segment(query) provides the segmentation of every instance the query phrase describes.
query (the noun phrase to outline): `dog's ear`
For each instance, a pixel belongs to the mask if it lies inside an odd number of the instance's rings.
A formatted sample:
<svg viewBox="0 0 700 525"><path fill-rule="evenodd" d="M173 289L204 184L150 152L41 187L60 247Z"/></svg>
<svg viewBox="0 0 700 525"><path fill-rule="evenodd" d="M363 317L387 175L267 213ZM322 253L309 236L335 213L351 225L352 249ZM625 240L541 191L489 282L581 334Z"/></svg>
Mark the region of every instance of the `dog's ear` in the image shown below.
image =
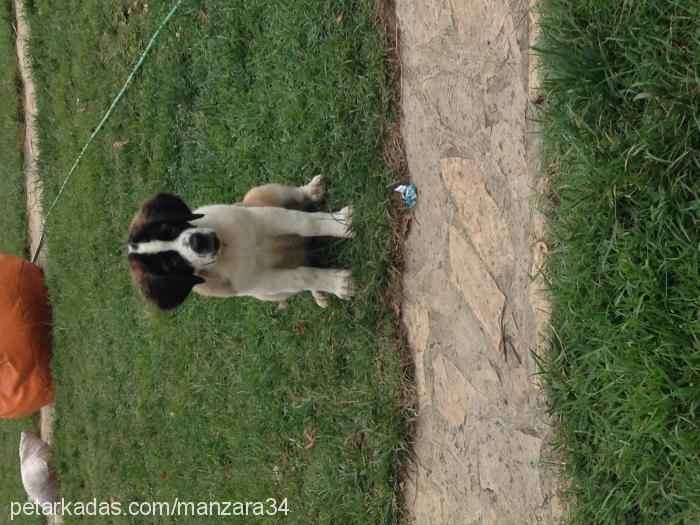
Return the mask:
<svg viewBox="0 0 700 525"><path fill-rule="evenodd" d="M194 214L182 199L174 195L166 193L159 193L142 204L139 210L132 219L127 236L130 243L138 240L148 228L151 224L163 222L188 223L205 216L202 214Z"/></svg>
<svg viewBox="0 0 700 525"><path fill-rule="evenodd" d="M206 282L203 278L191 274L159 275L151 271L141 256L137 254L128 254L128 261L133 282L147 300L162 310L170 310L182 304L194 286Z"/></svg>
<svg viewBox="0 0 700 525"><path fill-rule="evenodd" d="M141 278L139 286L145 297L163 311L170 310L182 304L189 294L194 286L205 282L203 278L193 275L166 275L144 274Z"/></svg>
<svg viewBox="0 0 700 525"><path fill-rule="evenodd" d="M185 202L177 196L167 193L159 193L144 203L141 209L141 211L146 222L161 222L165 221L180 222L189 222L205 216L201 214L193 214Z"/></svg>

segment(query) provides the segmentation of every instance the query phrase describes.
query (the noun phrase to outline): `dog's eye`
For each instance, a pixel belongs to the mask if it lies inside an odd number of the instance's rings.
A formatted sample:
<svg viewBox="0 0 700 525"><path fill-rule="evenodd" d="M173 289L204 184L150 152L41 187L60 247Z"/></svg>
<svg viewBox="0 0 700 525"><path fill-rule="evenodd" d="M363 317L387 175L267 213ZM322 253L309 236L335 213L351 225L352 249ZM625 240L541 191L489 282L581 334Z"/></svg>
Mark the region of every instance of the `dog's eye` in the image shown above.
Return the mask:
<svg viewBox="0 0 700 525"><path fill-rule="evenodd" d="M184 228L180 225L171 223L162 223L159 227L159 238L166 240L173 240L178 237Z"/></svg>
<svg viewBox="0 0 700 525"><path fill-rule="evenodd" d="M161 254L160 264L164 273L168 274L191 273L190 267L184 259L176 251L168 251Z"/></svg>

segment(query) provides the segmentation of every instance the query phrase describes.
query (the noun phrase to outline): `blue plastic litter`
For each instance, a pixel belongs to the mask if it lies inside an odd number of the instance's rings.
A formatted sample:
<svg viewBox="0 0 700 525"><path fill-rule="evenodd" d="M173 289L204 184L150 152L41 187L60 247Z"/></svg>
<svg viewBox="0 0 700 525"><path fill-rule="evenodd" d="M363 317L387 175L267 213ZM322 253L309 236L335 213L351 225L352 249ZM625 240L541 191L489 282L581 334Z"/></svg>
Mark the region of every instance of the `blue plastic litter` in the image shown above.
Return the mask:
<svg viewBox="0 0 700 525"><path fill-rule="evenodd" d="M397 186L394 190L402 195L404 201L409 208L414 208L417 198L416 188L412 183L407 185L401 185Z"/></svg>

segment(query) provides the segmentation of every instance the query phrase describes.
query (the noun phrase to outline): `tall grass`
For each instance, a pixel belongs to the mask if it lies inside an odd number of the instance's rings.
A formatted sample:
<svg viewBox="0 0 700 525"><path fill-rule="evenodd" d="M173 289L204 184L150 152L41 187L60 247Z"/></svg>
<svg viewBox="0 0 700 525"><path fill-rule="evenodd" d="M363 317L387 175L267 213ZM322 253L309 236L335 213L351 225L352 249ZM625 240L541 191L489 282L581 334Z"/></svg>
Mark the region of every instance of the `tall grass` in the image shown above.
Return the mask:
<svg viewBox="0 0 700 525"><path fill-rule="evenodd" d="M547 270L554 309L551 353L543 364L553 413L562 416L561 441L576 502L573 523L652 524L700 522L700 251L700 4L693 0L642 0L633 2L542 0L541 9L544 104L542 110L547 164L545 170L551 186L550 226L554 244Z"/></svg>

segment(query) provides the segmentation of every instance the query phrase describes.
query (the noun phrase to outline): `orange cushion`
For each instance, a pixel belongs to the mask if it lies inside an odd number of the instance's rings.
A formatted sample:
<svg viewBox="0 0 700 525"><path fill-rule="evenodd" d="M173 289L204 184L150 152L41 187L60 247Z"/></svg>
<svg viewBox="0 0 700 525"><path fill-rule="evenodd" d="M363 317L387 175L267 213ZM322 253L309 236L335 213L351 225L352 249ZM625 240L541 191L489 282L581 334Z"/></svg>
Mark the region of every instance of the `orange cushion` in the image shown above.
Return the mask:
<svg viewBox="0 0 700 525"><path fill-rule="evenodd" d="M28 261L18 257L0 254L0 418L21 417L32 413L53 400L53 392L49 369L52 352L51 329L51 314L48 302L48 296L41 269Z"/></svg>

